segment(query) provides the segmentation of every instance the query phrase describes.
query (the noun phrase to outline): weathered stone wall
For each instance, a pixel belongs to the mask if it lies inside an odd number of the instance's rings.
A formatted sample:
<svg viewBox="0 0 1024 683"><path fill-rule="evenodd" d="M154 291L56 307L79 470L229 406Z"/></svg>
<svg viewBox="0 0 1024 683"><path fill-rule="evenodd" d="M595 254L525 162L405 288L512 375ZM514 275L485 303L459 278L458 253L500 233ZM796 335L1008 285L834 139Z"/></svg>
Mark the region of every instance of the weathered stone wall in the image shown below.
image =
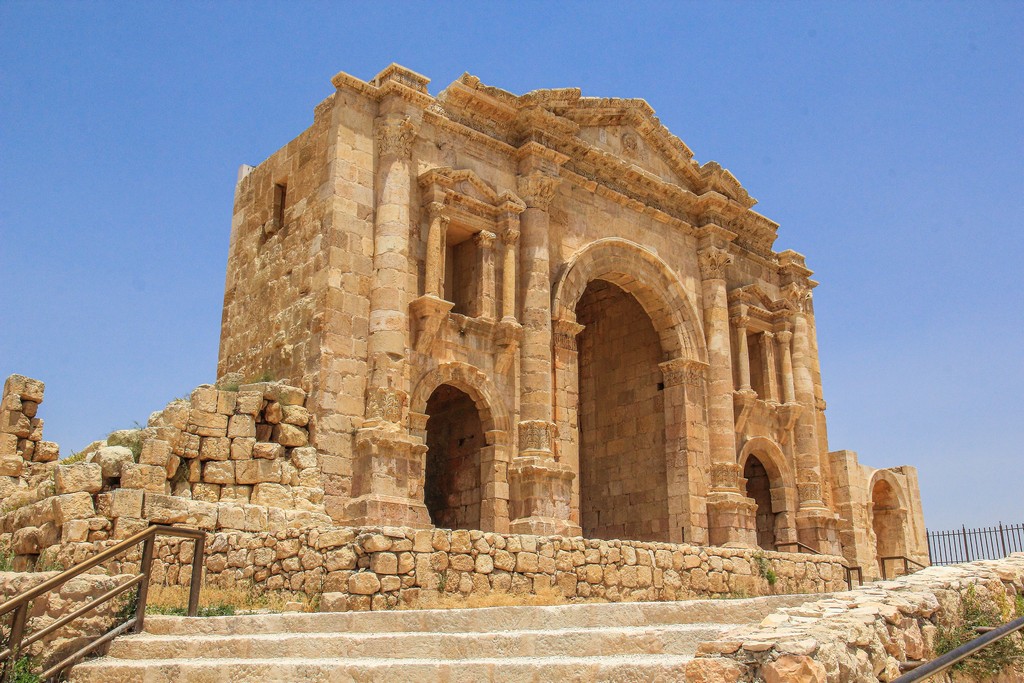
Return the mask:
<svg viewBox="0 0 1024 683"><path fill-rule="evenodd" d="M12 474L1 479L6 491L0 509L0 545L11 549L17 569L30 569L44 550L59 544L75 544L125 538L153 523L184 524L205 530L228 529L263 531L296 523L328 522L324 509L320 456L307 442L311 418L304 405L304 391L278 383L259 383L226 390L205 384L192 392L190 399L172 401L164 410L153 413L145 430L114 432L107 441L90 444L81 460L73 463L39 462L38 457L56 457L57 445L40 441L3 459ZM4 406L31 404L33 414L42 397L43 383L14 375L5 383ZM6 408L7 424L20 425L24 420L34 419L41 433L42 421Z"/></svg>
<svg viewBox="0 0 1024 683"><path fill-rule="evenodd" d="M124 603L124 599L115 599L91 611L31 645L23 654L29 656L40 670L60 661L114 626L118 611ZM92 574L85 574L65 583L59 590L47 593L32 601L26 626L26 634L34 633L128 580L129 576L111 576ZM0 572L0 603L23 593L56 576L57 572L34 572L30 573Z"/></svg>
<svg viewBox="0 0 1024 683"><path fill-rule="evenodd" d="M755 627L746 627L726 633L720 639L702 644L694 661L687 668L687 681L698 682L843 683L850 681L891 681L900 675L899 664L904 661L917 662L934 658L937 627L955 625L969 586L979 601L1012 606L1016 597L1024 594L1024 552L1002 560L977 562L949 567L931 567L895 580L874 583L823 600L776 611ZM1022 668L1006 680L1019 680L1024 673Z"/></svg>
<svg viewBox="0 0 1024 683"><path fill-rule="evenodd" d="M304 527L279 525L274 531L254 533L227 531L212 533L208 539L205 584L224 587L251 586L256 590L288 590L323 596L325 610L361 610L415 607L428 597L555 594L566 599L596 598L611 601L670 600L714 596L751 596L788 593L821 593L843 590L846 584L839 558L767 552L755 559L754 551L668 544L500 534L461 530L392 528ZM165 538L158 544L152 579L159 584L188 585L191 574L192 541ZM53 557L64 564L79 561L106 544L65 544ZM138 553L110 566L114 572L138 572ZM760 564L776 573L774 584L761 574Z"/></svg>

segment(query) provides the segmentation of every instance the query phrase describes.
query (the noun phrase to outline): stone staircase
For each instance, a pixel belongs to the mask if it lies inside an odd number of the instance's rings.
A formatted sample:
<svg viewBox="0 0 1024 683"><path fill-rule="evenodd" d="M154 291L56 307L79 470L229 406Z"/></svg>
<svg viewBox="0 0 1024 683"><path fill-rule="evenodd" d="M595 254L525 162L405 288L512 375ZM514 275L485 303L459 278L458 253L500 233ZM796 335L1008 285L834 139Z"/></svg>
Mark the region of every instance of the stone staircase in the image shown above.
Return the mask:
<svg viewBox="0 0 1024 683"><path fill-rule="evenodd" d="M296 613L203 618L147 616L145 633L116 639L107 656L76 665L68 678L73 683L141 682L346 681L427 682L444 681L682 681L684 669L701 642L715 638L733 626L758 622L775 609L825 597L819 595L656 603L616 603L542 607L528 606L465 609L306 614Z"/></svg>

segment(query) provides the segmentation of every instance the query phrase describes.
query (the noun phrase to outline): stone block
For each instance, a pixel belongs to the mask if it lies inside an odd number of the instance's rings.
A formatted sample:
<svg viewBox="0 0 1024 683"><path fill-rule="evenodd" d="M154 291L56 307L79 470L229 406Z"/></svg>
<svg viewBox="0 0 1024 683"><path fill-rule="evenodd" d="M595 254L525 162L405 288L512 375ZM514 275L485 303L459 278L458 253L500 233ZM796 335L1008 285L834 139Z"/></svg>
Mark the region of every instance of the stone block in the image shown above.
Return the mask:
<svg viewBox="0 0 1024 683"><path fill-rule="evenodd" d="M112 534L112 538L116 540L123 540L149 527L150 523L143 519L128 517L118 517L114 522Z"/></svg>
<svg viewBox="0 0 1024 683"><path fill-rule="evenodd" d="M102 470L102 476L105 478L117 478L121 476L122 467L128 463L134 463L134 456L129 448L122 446L104 446L96 450L93 459L93 463L98 464Z"/></svg>
<svg viewBox="0 0 1024 683"><path fill-rule="evenodd" d="M98 494L96 498L96 510L98 515L114 519L121 517L142 518L143 490L121 488L110 492Z"/></svg>
<svg viewBox="0 0 1024 683"><path fill-rule="evenodd" d="M267 460L275 460L284 457L286 451L284 446L278 443L258 442L254 446L252 452L252 457Z"/></svg>
<svg viewBox="0 0 1024 683"><path fill-rule="evenodd" d="M209 483L227 485L231 485L235 484L235 462L231 461L208 461L203 466L203 481Z"/></svg>
<svg viewBox="0 0 1024 683"><path fill-rule="evenodd" d="M32 425L30 419L19 410L14 410L4 409L0 411L0 432L13 434L20 438L28 438L32 432Z"/></svg>
<svg viewBox="0 0 1024 683"><path fill-rule="evenodd" d="M270 401L263 410L263 421L269 424L275 425L280 423L283 418L283 410L281 404L275 401Z"/></svg>
<svg viewBox="0 0 1024 683"><path fill-rule="evenodd" d="M54 496L51 500L53 508L53 520L59 527L69 520L90 518L96 515L92 496L85 492L78 492Z"/></svg>
<svg viewBox="0 0 1024 683"><path fill-rule="evenodd" d="M36 403L42 403L44 395L45 384L41 381L16 374L12 374L5 381L3 392L5 396L13 394L24 400L32 401Z"/></svg>
<svg viewBox="0 0 1024 683"><path fill-rule="evenodd" d="M89 524L86 520L77 519L75 520L70 520L61 527L61 543L73 543L84 542L88 540L89 528Z"/></svg>
<svg viewBox="0 0 1024 683"><path fill-rule="evenodd" d="M244 460L253 458L253 451L256 443L256 439L251 437L232 438L230 452L230 458L233 460Z"/></svg>
<svg viewBox="0 0 1024 683"><path fill-rule="evenodd" d="M281 462L276 460L256 459L236 462L236 481L240 484L254 484L274 482L280 482L282 474Z"/></svg>
<svg viewBox="0 0 1024 683"><path fill-rule="evenodd" d="M252 504L285 509L292 509L294 505L292 493L289 487L273 483L257 483L254 488L251 499Z"/></svg>
<svg viewBox="0 0 1024 683"><path fill-rule="evenodd" d="M304 428L295 426L290 424L281 423L276 425L273 430L273 440L282 445L288 447L299 447L308 445L308 433Z"/></svg>
<svg viewBox="0 0 1024 683"><path fill-rule="evenodd" d="M218 391L213 385L202 385L193 390L190 397L190 402L194 410L203 411L209 413L217 413Z"/></svg>
<svg viewBox="0 0 1024 683"><path fill-rule="evenodd" d="M7 433L0 433L0 456L17 455L19 451L17 447L19 439L18 435Z"/></svg>
<svg viewBox="0 0 1024 683"><path fill-rule="evenodd" d="M60 456L58 443L40 440L35 446L33 456L33 462L41 463L56 462Z"/></svg>
<svg viewBox="0 0 1024 683"><path fill-rule="evenodd" d="M169 459L172 454L171 446L168 442L156 439L147 439L143 444L139 462L142 464L155 465L166 468Z"/></svg>
<svg viewBox="0 0 1024 683"><path fill-rule="evenodd" d="M152 523L165 524L184 524L202 529L212 530L216 528L218 509L216 504L202 501L181 499L172 496L147 493L144 498L143 517Z"/></svg>
<svg viewBox="0 0 1024 683"><path fill-rule="evenodd" d="M12 454L0 456L0 476L9 477L20 477L23 471L25 462L19 455Z"/></svg>
<svg viewBox="0 0 1024 683"><path fill-rule="evenodd" d="M256 424L253 416L246 414L235 414L230 417L228 422L227 435L230 438L247 437L255 438L256 434Z"/></svg>
<svg viewBox="0 0 1024 683"><path fill-rule="evenodd" d="M263 391L251 391L241 390L237 393L235 409L235 414L242 414L254 416L262 409L263 401Z"/></svg>
<svg viewBox="0 0 1024 683"><path fill-rule="evenodd" d="M219 390L217 394L217 405L216 412L226 415L231 415L235 412L235 408L237 399L237 392L233 391Z"/></svg>
<svg viewBox="0 0 1024 683"><path fill-rule="evenodd" d="M310 417L309 412L303 406L295 405L288 405L282 407L282 422L292 425L304 427L308 424Z"/></svg>
<svg viewBox="0 0 1024 683"><path fill-rule="evenodd" d="M250 500L252 489L252 485L222 485L220 500L223 502L248 503Z"/></svg>
<svg viewBox="0 0 1024 683"><path fill-rule="evenodd" d="M349 583L348 588L350 593L354 595L371 595L376 593L381 587L380 581L376 574L369 572L362 571L352 574L349 578Z"/></svg>
<svg viewBox="0 0 1024 683"><path fill-rule="evenodd" d="M319 606L319 612L344 612L349 610L349 596L341 592L330 592L328 593L322 593Z"/></svg>
<svg viewBox="0 0 1024 683"><path fill-rule="evenodd" d="M225 436L228 422L228 416L213 412L192 409L189 419L188 431L201 436Z"/></svg>
<svg viewBox="0 0 1024 683"><path fill-rule="evenodd" d="M302 447L294 448L291 453L291 463L299 470L311 468L318 468L318 455L315 447Z"/></svg>
<svg viewBox="0 0 1024 683"><path fill-rule="evenodd" d="M58 495L78 492L97 493L102 490L103 482L102 468L99 464L83 462L79 462L68 465L59 465L55 471L55 491Z"/></svg>
<svg viewBox="0 0 1024 683"><path fill-rule="evenodd" d="M221 485L204 482L199 482L192 485L191 489L192 499L210 503L216 503L220 501Z"/></svg>
<svg viewBox="0 0 1024 683"><path fill-rule="evenodd" d="M225 437L204 437L201 442L199 457L202 460L227 461L230 457L230 449L231 443L229 439Z"/></svg>
<svg viewBox="0 0 1024 683"><path fill-rule="evenodd" d="M122 488L128 488L139 489L154 493L164 493L167 483L166 470L161 466L127 463L122 466L120 483Z"/></svg>

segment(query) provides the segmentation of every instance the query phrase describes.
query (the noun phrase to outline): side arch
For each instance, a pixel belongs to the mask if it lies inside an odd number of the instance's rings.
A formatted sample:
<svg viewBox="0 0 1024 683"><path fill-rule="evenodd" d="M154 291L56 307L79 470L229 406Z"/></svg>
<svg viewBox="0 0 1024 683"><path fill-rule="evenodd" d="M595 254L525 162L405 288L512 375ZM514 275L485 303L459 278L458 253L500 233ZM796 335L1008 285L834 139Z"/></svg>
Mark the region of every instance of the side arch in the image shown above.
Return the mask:
<svg viewBox="0 0 1024 683"><path fill-rule="evenodd" d="M772 439L762 436L748 438L740 452L738 460L740 473L746 472L748 462L753 458L763 467L768 477L771 513L775 516L771 529L774 538L773 546L783 546L797 540L797 535L795 514L798 507L794 474L780 446ZM754 530L760 537L761 531L758 522ZM747 496L751 495L748 488Z"/></svg>
<svg viewBox="0 0 1024 683"><path fill-rule="evenodd" d="M742 447L739 459L740 472L742 471L748 458L753 454L764 465L775 485L789 487L793 482L790 471L781 447L771 439L761 436L756 436L748 439Z"/></svg>
<svg viewBox="0 0 1024 683"><path fill-rule="evenodd" d="M708 362L701 315L671 268L653 252L634 242L620 238L603 238L587 245L578 251L566 262L553 290L552 318L557 321L576 322L575 309L588 284L597 278L613 283L636 298L651 319L659 335L666 360L684 358Z"/></svg>
<svg viewBox="0 0 1024 683"><path fill-rule="evenodd" d="M464 392L472 399L478 410L483 427L489 443L493 439L506 444L510 442L511 422L508 412L495 387L483 371L467 363L454 361L441 364L423 375L417 383L410 398L410 410L414 413L421 414L425 413L428 400L433 392L441 385L448 384Z"/></svg>
<svg viewBox="0 0 1024 683"><path fill-rule="evenodd" d="M868 489L869 501L873 498L875 487L879 481L885 481L892 489L897 499L900 510L909 510L906 501L906 496L903 485L893 473L885 469L880 469L873 473L868 485Z"/></svg>

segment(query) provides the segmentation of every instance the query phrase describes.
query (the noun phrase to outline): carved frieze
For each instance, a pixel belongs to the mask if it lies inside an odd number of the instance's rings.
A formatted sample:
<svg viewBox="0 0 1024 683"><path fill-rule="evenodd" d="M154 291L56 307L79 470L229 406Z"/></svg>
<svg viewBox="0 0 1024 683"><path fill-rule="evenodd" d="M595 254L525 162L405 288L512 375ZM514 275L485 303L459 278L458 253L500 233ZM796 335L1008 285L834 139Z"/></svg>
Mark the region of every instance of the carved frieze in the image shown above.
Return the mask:
<svg viewBox="0 0 1024 683"><path fill-rule="evenodd" d="M392 387L372 387L367 390L367 403L366 416L368 420L383 422L400 423L402 418L402 413L405 401L404 393Z"/></svg>
<svg viewBox="0 0 1024 683"><path fill-rule="evenodd" d="M556 427L555 423L539 420L519 422L519 452L542 452L551 453L554 440Z"/></svg>

